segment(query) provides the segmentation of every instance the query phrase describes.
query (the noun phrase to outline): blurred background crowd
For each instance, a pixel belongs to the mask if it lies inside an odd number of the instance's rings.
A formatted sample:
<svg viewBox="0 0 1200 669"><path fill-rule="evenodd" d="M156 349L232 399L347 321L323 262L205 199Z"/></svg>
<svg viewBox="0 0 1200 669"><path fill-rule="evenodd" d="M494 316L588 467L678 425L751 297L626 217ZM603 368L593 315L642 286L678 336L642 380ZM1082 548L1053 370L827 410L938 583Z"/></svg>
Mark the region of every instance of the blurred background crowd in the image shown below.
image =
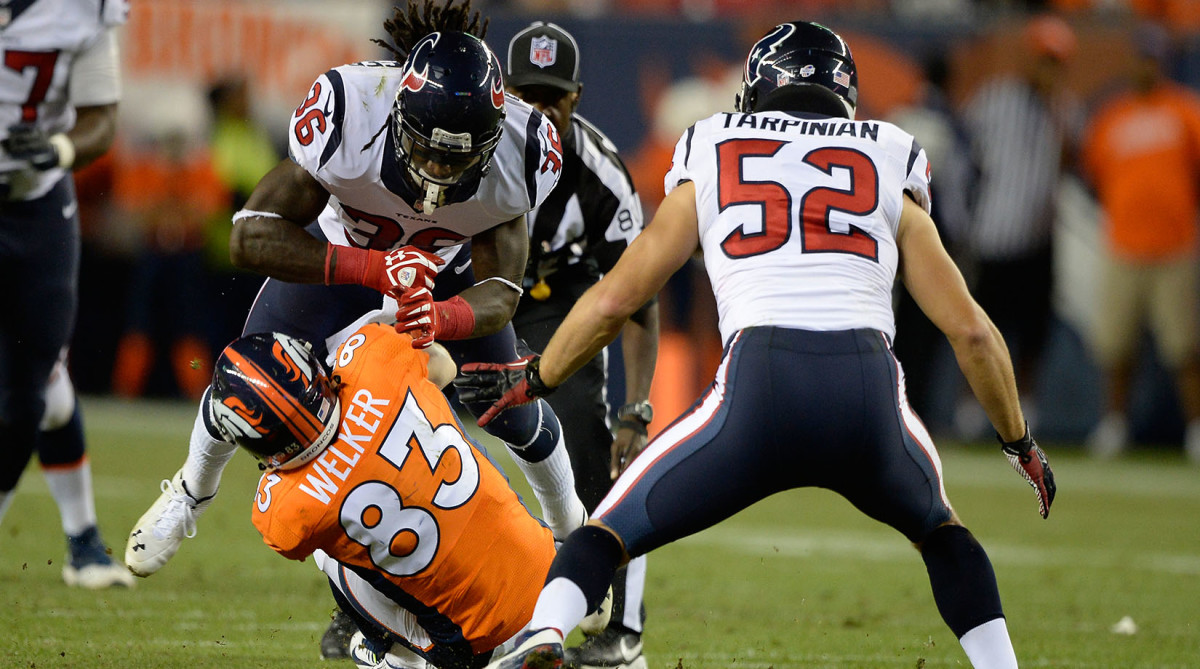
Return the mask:
<svg viewBox="0 0 1200 669"><path fill-rule="evenodd" d="M745 51L768 27L785 20L821 20L846 37L859 64L859 117L891 120L915 135L932 159L935 214L948 247L1014 351L1019 382L1040 438L1087 444L1096 455L1113 455L1129 444L1194 444L1200 462L1200 383L1194 321L1200 302L1196 273L1200 130L1200 3L1193 0L1064 0L1041 2L941 0L495 0L473 3L491 19L486 41L503 56L510 37L535 18L557 22L578 37L584 92L579 112L609 134L628 165L649 216L663 195L663 180L676 139L693 121L732 107ZM287 119L318 74L338 64L385 57L374 43L392 6L385 0L135 0L121 39L124 85L117 147L77 176L84 233L80 312L70 362L76 385L84 394L198 398L209 381L214 354L237 335L262 278L233 271L226 252L231 219L261 175L285 154ZM711 377L722 348L701 259L697 258L662 294L663 332L652 400L660 416L677 416ZM966 392L948 346L904 295L897 295L897 350L907 374L910 400L934 434L991 439L985 418ZM621 404L620 364L613 364L613 406Z"/></svg>

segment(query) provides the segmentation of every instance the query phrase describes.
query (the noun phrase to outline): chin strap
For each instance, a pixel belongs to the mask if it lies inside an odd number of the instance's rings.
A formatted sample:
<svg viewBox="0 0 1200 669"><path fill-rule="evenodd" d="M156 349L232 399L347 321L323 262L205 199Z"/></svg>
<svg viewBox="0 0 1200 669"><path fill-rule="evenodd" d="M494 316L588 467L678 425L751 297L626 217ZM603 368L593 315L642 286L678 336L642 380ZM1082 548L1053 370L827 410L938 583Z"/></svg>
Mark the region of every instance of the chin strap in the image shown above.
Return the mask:
<svg viewBox="0 0 1200 669"><path fill-rule="evenodd" d="M431 213L441 204L444 187L427 181L426 186L425 198L422 204L422 213L427 214Z"/></svg>

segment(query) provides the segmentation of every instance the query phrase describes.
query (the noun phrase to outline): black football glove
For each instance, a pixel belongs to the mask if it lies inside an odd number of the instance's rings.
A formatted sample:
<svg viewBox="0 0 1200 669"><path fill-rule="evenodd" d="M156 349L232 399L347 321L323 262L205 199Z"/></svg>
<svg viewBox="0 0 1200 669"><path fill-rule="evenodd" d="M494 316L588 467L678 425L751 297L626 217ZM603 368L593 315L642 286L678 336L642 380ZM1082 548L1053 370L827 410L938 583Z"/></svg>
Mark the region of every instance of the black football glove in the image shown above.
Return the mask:
<svg viewBox="0 0 1200 669"><path fill-rule="evenodd" d="M7 136L0 144L8 156L14 159L26 161L32 168L38 171L44 171L57 167L60 163L60 157L58 149L50 140L48 135L42 130L32 124L23 123L9 127Z"/></svg>
<svg viewBox="0 0 1200 669"><path fill-rule="evenodd" d="M462 366L460 375L453 380L461 402L465 404L476 402L492 402L492 406L476 420L479 426L484 427L500 413L506 409L535 401L539 397L550 394L555 389L547 387L542 381L539 372L540 356L530 355L509 363L467 363Z"/></svg>
<svg viewBox="0 0 1200 669"><path fill-rule="evenodd" d="M997 438L1001 443L1003 451L1016 471L1024 477L1033 488L1038 500L1040 515L1046 519L1057 490L1053 473L1044 452L1033 439L1026 424L1025 436L1018 440L1006 443L997 433Z"/></svg>

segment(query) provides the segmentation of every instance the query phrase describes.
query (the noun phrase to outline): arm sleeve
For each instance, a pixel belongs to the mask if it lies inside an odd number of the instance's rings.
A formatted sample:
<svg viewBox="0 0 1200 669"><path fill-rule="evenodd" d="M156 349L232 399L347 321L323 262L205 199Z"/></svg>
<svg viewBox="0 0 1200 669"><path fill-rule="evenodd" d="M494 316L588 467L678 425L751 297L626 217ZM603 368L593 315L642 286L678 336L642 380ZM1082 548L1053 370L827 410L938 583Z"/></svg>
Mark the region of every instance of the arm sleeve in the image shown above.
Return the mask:
<svg viewBox="0 0 1200 669"><path fill-rule="evenodd" d="M664 179L664 194L669 195L678 185L687 181L694 181L690 164L694 136L696 131L696 124L686 130L678 141L673 154L671 165Z"/></svg>
<svg viewBox="0 0 1200 669"><path fill-rule="evenodd" d="M289 118L288 143L289 156L322 184L327 185L326 165L333 156L342 139L341 125L344 111L344 91L340 74L335 70L331 70L318 77L303 100Z"/></svg>
<svg viewBox="0 0 1200 669"><path fill-rule="evenodd" d="M119 60L119 50L114 28L108 28L93 43L78 55L73 61L69 87L69 97L73 106L82 107L107 105L117 103L121 94L121 86Z"/></svg>
<svg viewBox="0 0 1200 669"><path fill-rule="evenodd" d="M533 186L531 208L539 206L544 202L557 183L561 175L564 158L563 144L556 128L546 117L540 114L534 114L530 117L540 119L535 134L539 149L540 159L536 165L526 165L526 171L531 175Z"/></svg>
<svg viewBox="0 0 1200 669"><path fill-rule="evenodd" d="M932 176L932 168L926 153L914 137L911 142L907 165L906 174L903 188L927 213L931 213L931 195L930 184Z"/></svg>

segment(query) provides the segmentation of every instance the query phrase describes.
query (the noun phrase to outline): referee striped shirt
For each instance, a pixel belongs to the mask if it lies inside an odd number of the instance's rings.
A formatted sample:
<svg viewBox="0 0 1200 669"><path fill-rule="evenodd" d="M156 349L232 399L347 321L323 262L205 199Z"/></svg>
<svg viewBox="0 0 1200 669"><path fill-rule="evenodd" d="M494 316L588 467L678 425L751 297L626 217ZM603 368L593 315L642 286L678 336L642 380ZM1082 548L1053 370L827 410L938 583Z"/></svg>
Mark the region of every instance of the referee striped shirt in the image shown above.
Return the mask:
<svg viewBox="0 0 1200 669"><path fill-rule="evenodd" d="M1006 260L1025 256L1049 247L1065 137L1064 130L1072 124L1061 121L1069 115L1068 103L1057 102L1049 104L1021 79L1005 77L984 85L968 105L963 117L971 138L973 157L979 170L969 240L978 257L985 260Z"/></svg>
<svg viewBox="0 0 1200 669"><path fill-rule="evenodd" d="M628 245L641 231L644 225L642 207L631 178L613 143L592 124L576 114L572 118L572 130L564 140L564 162L558 183L544 202L527 215L531 242L529 263L524 280L525 293L519 309L530 306L530 289L540 280L545 281L556 296L576 298L611 268Z"/></svg>

